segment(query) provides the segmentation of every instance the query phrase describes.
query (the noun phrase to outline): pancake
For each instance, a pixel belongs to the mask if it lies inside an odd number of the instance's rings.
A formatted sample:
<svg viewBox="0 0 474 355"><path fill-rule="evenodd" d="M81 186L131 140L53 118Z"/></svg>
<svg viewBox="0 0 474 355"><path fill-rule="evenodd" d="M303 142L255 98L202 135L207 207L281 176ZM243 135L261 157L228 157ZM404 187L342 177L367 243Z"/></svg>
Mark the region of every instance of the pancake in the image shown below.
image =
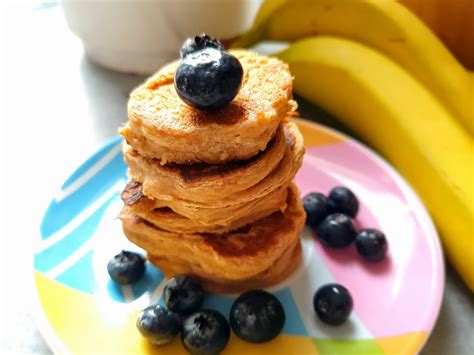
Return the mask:
<svg viewBox="0 0 474 355"><path fill-rule="evenodd" d="M252 213L259 213L260 210L273 206L277 210L284 210L286 207L286 199L283 199L281 196L287 188L289 184L280 187L274 190L258 199L236 204L215 207L211 206L205 207L197 207L193 205L189 205L184 202L179 200L173 201L156 200L146 199L146 205L142 205L146 210L150 210L160 208L169 208L183 216L207 226L211 226L216 225L225 226L230 224L234 221L245 217Z"/></svg>
<svg viewBox="0 0 474 355"><path fill-rule="evenodd" d="M274 263L266 270L250 278L236 281L232 280L215 278L213 275L208 275L201 272L199 267L186 262L182 263L160 257L156 257L149 254L148 257L151 263L160 267L168 278L181 274L191 274L198 275L203 284L204 289L209 292L224 293L241 293L251 289L260 289L274 285L284 280L292 274L301 264L302 252L301 244L298 239L293 245L286 249L282 255L274 261Z"/></svg>
<svg viewBox="0 0 474 355"><path fill-rule="evenodd" d="M223 208L187 208L180 203L169 206L164 205L160 207L159 201L148 199L141 191L141 184L135 181L130 181L122 193L122 200L128 206L131 213L144 219L150 222L161 229L178 233L222 233L233 230L254 222L275 212L279 211L283 212L287 206L286 200L288 187L284 186L259 199L240 205L234 205ZM182 209L189 217L179 214ZM179 211L173 211L174 207Z"/></svg>
<svg viewBox="0 0 474 355"><path fill-rule="evenodd" d="M276 274L270 270L281 264L289 267L295 257L287 256L295 254L289 250L293 245L293 250L299 242L299 234L305 223L305 214L296 185L292 184L289 188L287 202L288 206L284 213L278 212L232 232L220 234L203 234L197 233L189 234L168 232L154 225L148 221L131 213L130 207L126 205L119 216L123 223L123 230L128 239L147 251L151 256L151 261L166 274L170 276L181 273L193 273L204 280L208 289L226 289L246 287L244 283L256 284L258 279L267 280L269 284L280 280L291 272L293 268L287 273L281 270Z"/></svg>
<svg viewBox="0 0 474 355"><path fill-rule="evenodd" d="M287 65L275 58L266 57L250 51L242 50L229 51L240 60L244 70L244 75L241 88L235 99L225 107L215 112L201 111L186 105L178 96L174 87L174 75L179 62L174 62L164 67L131 93L128 105L128 114L129 120L119 132L123 135L128 143L144 157L157 158L162 165L170 162L189 164L198 162L213 163L224 163L230 161L249 159L265 149L267 145L274 136L281 121L296 110L296 102L292 100L292 79Z"/></svg>
<svg viewBox="0 0 474 355"><path fill-rule="evenodd" d="M162 166L157 159L143 157L129 145L124 142L124 158L129 168L129 174L135 180L143 182L145 194L155 198L170 199L174 197L187 200L211 202L208 197L210 191L217 196L225 196L229 194L229 186L236 191L243 191L261 181L273 171L281 161L287 148L283 126L278 129L276 137L271 141L266 150L245 161L235 161L224 164L216 164L198 163L190 165L181 165L173 163ZM149 189L160 191L154 195Z"/></svg>
<svg viewBox="0 0 474 355"><path fill-rule="evenodd" d="M267 150L256 157L244 162L233 162L221 165L195 164L190 166L173 164L164 166L157 160L143 157L125 146L125 160L129 167L129 177L143 184L143 193L149 198L164 201L176 202L177 201L188 206L207 208L215 208L244 203L258 199L270 193L279 187L289 184L302 164L304 149L303 139L296 125L292 122L284 122L275 141ZM280 156L280 146L285 149L280 161L274 162ZM275 165L269 167L265 165L271 163Z"/></svg>

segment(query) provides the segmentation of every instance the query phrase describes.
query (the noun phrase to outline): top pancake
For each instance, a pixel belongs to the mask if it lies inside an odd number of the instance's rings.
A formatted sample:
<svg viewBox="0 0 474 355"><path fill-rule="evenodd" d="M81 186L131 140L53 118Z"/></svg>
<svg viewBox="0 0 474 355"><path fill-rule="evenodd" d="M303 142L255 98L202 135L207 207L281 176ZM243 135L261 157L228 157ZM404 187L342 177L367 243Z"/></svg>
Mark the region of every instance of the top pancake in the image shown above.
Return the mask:
<svg viewBox="0 0 474 355"><path fill-rule="evenodd" d="M229 105L215 112L202 111L189 106L182 101L177 94L174 85L174 75L179 62L174 62L164 67L131 93L128 108L129 121L120 131L130 145L143 156L159 159L162 165L171 162L182 164L190 164L198 162L215 163L223 163L234 160L246 160L264 150L274 135L280 122L295 111L297 105L292 99L292 79L287 65L277 59L259 55L250 51L234 50L230 52L240 60L244 70L242 86L237 96Z"/></svg>

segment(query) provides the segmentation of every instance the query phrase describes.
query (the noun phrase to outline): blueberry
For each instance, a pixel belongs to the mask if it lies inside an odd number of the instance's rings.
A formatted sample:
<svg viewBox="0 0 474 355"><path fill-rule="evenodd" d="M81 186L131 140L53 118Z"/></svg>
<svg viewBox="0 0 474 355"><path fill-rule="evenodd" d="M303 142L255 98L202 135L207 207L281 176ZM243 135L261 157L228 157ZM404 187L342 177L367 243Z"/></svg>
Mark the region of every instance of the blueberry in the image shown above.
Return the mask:
<svg viewBox="0 0 474 355"><path fill-rule="evenodd" d="M183 58L187 56L188 54L196 52L205 48L213 48L224 51L225 49L221 42L216 39L211 38L208 34L203 33L197 36L187 38L184 42L180 50L180 57Z"/></svg>
<svg viewBox="0 0 474 355"><path fill-rule="evenodd" d="M242 82L243 70L242 66L237 58L226 52L212 48L205 48L205 49L189 54L182 60L176 71L174 81L176 90L181 99L188 104L199 109L211 111L219 109L223 107L233 100L240 88Z"/></svg>
<svg viewBox="0 0 474 355"><path fill-rule="evenodd" d="M307 215L306 224L313 227L317 226L325 217L329 215L331 211L327 203L327 199L323 194L319 193L314 193L314 192L304 196L303 201L304 208Z"/></svg>
<svg viewBox="0 0 474 355"><path fill-rule="evenodd" d="M328 284L321 287L317 290L313 298L313 304L314 310L322 322L331 325L339 325L343 323L348 319L353 307L353 302L352 297L348 290L342 285L334 283L335 284Z"/></svg>
<svg viewBox="0 0 474 355"><path fill-rule="evenodd" d="M231 308L229 318L231 326L236 335L245 340L254 343L261 343L269 341L273 339L282 331L285 321L285 315L283 307L279 300L272 294L262 290L251 290L240 295L234 302Z"/></svg>
<svg viewBox="0 0 474 355"><path fill-rule="evenodd" d="M145 260L143 256L137 253L128 251L123 251L116 255L109 261L107 266L107 270L111 278L116 282L120 284L129 284L139 280L144 274L145 270Z"/></svg>
<svg viewBox="0 0 474 355"><path fill-rule="evenodd" d="M331 248L343 248L349 246L354 240L356 236L356 231L351 219L349 216L339 213L333 213L326 217L317 227L318 236L322 243Z"/></svg>
<svg viewBox="0 0 474 355"><path fill-rule="evenodd" d="M167 343L179 334L182 328L182 319L179 315L159 305L153 305L142 310L138 316L136 325L141 334L154 345L161 345Z"/></svg>
<svg viewBox="0 0 474 355"><path fill-rule="evenodd" d="M172 278L165 287L163 293L164 302L169 309L182 315L188 315L198 310L202 304L203 300L203 289L200 280L192 276L184 275L179 275Z"/></svg>
<svg viewBox="0 0 474 355"><path fill-rule="evenodd" d="M328 202L333 212L337 212L345 214L355 218L359 209L359 203L356 197L352 191L345 187L340 186L332 189L329 194L328 198Z"/></svg>
<svg viewBox="0 0 474 355"><path fill-rule="evenodd" d="M192 314L183 322L183 329L181 333L181 339L183 344L187 351L193 354L205 355L218 354L223 351L229 341L230 333L230 329L226 318L219 312L212 310L202 310Z"/></svg>
<svg viewBox="0 0 474 355"><path fill-rule="evenodd" d="M374 229L362 229L357 235L355 241L355 245L358 252L365 260L374 262L382 260L385 256L388 248L387 241L384 234L378 230Z"/></svg>

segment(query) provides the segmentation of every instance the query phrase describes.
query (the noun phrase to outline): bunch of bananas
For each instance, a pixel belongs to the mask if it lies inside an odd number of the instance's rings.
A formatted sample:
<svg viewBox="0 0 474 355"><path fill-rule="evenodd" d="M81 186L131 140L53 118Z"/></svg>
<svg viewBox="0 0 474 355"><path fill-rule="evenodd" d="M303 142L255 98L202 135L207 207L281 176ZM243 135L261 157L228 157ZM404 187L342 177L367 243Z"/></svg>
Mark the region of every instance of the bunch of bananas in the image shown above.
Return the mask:
<svg viewBox="0 0 474 355"><path fill-rule="evenodd" d="M414 15L394 0L265 0L251 29L234 42L234 47L246 47L263 40L296 41L277 56L288 63L295 78L294 86L297 93L331 113L389 159L410 182L420 195L433 216L441 235L446 255L470 288L474 290L474 89L474 76L460 65L434 34Z"/></svg>

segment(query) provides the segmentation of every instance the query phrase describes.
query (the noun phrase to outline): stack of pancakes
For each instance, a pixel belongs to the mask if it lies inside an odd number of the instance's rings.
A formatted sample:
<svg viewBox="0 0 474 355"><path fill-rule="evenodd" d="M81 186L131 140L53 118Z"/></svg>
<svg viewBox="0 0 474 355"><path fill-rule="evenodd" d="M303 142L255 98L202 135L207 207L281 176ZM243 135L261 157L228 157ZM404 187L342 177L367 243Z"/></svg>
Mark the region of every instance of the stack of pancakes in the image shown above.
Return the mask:
<svg viewBox="0 0 474 355"><path fill-rule="evenodd" d="M177 95L173 81L178 62L168 64L131 93L128 110L130 119L120 132L125 138L124 155L129 168L130 181L121 196L125 204L120 216L125 234L129 240L146 250L150 261L169 277L178 274L193 274L199 277L207 290L230 292L271 285L287 277L299 264L301 257L299 234L306 218L293 178L301 165L304 152L303 139L296 125L288 120L297 107L292 98L292 78L285 63L248 51L238 50L230 52L239 59L244 69L242 86L237 96L229 105L215 112L200 111L185 104Z"/></svg>

